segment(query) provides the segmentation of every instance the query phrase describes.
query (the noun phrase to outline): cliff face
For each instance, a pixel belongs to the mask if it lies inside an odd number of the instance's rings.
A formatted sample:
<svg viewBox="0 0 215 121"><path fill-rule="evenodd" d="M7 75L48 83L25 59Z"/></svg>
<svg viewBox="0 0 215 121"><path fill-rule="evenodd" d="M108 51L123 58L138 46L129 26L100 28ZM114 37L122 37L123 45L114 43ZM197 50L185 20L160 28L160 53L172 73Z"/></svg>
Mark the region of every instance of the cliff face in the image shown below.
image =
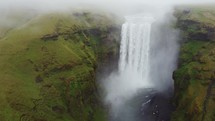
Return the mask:
<svg viewBox="0 0 215 121"><path fill-rule="evenodd" d="M81 12L79 13L62 14L51 14L39 16L35 16L22 24L12 27L2 34L0 40L0 101L0 120L3 121L103 121L106 119L104 110L100 101L99 100L95 78L98 62L110 57L117 55L117 44L116 40L119 36L119 29L109 17L85 12Z"/></svg>
<svg viewBox="0 0 215 121"><path fill-rule="evenodd" d="M214 34L215 30L215 10L208 8L193 7L188 10L177 10L175 15L178 19L177 26L181 30L183 42L181 44L181 48L180 52L178 69L174 72L173 77L175 81L175 95L173 101L176 108L175 112L173 112L172 121L214 121L215 119L215 58L215 41L214 43L215 38Z"/></svg>

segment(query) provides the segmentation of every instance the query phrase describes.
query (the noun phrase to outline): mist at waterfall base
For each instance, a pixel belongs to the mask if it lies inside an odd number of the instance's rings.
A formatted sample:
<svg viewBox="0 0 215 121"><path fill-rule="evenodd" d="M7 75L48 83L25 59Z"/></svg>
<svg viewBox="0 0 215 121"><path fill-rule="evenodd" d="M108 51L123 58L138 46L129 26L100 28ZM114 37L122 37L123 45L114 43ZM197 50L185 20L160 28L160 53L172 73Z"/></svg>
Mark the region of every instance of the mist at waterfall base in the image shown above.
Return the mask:
<svg viewBox="0 0 215 121"><path fill-rule="evenodd" d="M120 54L118 66L118 69L111 73L107 78L103 80L103 85L106 92L105 100L105 104L110 105L110 121L142 121L169 120L170 116L171 108L168 102L173 93L174 83L172 78L172 74L176 67L176 63L178 52L178 38L179 32L172 27L174 20L174 18L171 13L164 14L160 16L156 16L156 14L152 13L148 14L133 15L125 17L125 22L122 26L121 35Z"/></svg>

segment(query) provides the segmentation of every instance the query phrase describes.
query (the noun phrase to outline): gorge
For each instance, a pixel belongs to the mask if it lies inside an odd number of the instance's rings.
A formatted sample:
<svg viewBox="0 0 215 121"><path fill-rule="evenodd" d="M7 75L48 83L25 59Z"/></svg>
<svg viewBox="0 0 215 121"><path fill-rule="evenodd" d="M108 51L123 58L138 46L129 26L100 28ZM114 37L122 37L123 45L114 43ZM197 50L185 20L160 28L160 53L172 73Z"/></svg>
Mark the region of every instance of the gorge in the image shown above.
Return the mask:
<svg viewBox="0 0 215 121"><path fill-rule="evenodd" d="M82 4L73 0L69 2L56 0L47 2L35 1L20 0L20 3L9 0L8 1L0 1L0 112L0 121L214 121L215 119L215 78L215 49L215 10L213 5L176 5L169 1L161 2L152 5L150 1L146 1L140 4L136 1L131 1L130 4L124 1L120 3L111 1L105 2L91 2L94 4Z"/></svg>

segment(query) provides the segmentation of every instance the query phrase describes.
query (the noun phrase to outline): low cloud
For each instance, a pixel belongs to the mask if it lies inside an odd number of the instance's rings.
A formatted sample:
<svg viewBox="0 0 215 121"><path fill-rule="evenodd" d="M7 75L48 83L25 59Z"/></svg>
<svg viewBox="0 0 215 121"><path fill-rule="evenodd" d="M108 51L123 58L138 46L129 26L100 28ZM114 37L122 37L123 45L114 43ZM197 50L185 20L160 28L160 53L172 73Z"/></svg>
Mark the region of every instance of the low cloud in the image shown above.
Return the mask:
<svg viewBox="0 0 215 121"><path fill-rule="evenodd" d="M75 8L96 7L101 8L112 10L117 10L121 9L126 11L126 8L129 8L136 5L152 5L150 6L156 5L156 7L164 6L168 5L183 4L187 4L194 3L192 4L209 3L215 3L215 1L213 0L203 0L205 1L199 0L182 0L178 1L172 0L159 0L161 1L155 0L1 0L0 3L0 10L6 10L10 11L14 9L19 9L23 8L34 9L42 11L61 10L63 10ZM116 13L118 12L116 11L115 11Z"/></svg>

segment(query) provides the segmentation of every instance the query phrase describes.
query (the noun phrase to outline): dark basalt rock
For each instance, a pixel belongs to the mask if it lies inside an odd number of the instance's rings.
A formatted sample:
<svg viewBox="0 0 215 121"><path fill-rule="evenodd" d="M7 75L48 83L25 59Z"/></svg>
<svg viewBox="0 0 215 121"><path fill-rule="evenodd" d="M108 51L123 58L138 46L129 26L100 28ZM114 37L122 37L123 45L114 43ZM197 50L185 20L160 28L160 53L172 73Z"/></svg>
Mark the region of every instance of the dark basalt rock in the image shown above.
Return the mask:
<svg viewBox="0 0 215 121"><path fill-rule="evenodd" d="M43 78L39 75L35 78L36 83L40 83L43 82Z"/></svg>
<svg viewBox="0 0 215 121"><path fill-rule="evenodd" d="M65 109L61 106L53 106L52 109L54 112L62 114L63 112L64 114Z"/></svg>
<svg viewBox="0 0 215 121"><path fill-rule="evenodd" d="M183 9L183 14L188 14L192 11L189 9L185 9L184 11Z"/></svg>
<svg viewBox="0 0 215 121"><path fill-rule="evenodd" d="M42 37L41 39L45 41L56 41L57 40L59 35L56 33L52 33L54 34L49 34Z"/></svg>
<svg viewBox="0 0 215 121"><path fill-rule="evenodd" d="M212 25L206 25L203 23L196 21L187 19L183 20L184 19L180 20L180 18L177 23L177 27L181 29L183 34L183 38L186 40L190 40L205 41L214 41L215 33L215 27Z"/></svg>

